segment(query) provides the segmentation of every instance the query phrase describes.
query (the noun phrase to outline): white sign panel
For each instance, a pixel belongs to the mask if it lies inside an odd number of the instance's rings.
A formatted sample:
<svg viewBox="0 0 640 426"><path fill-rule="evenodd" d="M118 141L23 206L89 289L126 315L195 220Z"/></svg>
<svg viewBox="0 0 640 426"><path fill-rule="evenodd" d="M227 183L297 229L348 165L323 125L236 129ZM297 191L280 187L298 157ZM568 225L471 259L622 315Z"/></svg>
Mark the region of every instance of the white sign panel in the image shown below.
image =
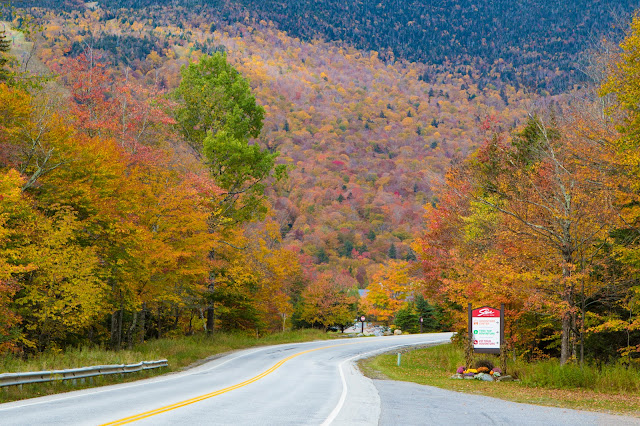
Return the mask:
<svg viewBox="0 0 640 426"><path fill-rule="evenodd" d="M501 324L500 323L500 310L487 307L475 309L472 312L472 327L471 327L474 349L500 349L501 344L500 339Z"/></svg>

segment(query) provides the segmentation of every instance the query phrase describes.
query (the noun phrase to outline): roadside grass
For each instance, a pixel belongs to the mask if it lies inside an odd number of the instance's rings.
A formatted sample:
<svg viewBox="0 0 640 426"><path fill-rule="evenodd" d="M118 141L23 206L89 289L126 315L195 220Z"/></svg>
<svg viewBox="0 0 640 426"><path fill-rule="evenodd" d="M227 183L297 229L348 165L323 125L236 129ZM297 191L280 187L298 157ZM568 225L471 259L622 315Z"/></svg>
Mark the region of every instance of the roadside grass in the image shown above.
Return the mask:
<svg viewBox="0 0 640 426"><path fill-rule="evenodd" d="M457 367L464 365L464 352L451 344L446 344L407 352L402 354L400 367L397 366L397 353L383 355L359 361L359 365L364 374L370 377L414 382L454 391L488 396L517 402L628 415L640 417L640 372L620 366L605 367L601 369L586 366L582 371L579 366L569 365L562 368L554 361L544 361L528 364L523 362L509 363L507 374L514 374L520 380L516 382L487 382L476 380L450 380ZM498 359L476 354L476 359L490 359L495 365L499 365Z"/></svg>
<svg viewBox="0 0 640 426"><path fill-rule="evenodd" d="M634 368L627 368L621 365L609 365L601 367L589 366L582 368L578 365L570 364L560 367L558 360L546 360L531 364L517 363L512 370L521 380L523 385L531 387L565 389L581 388L606 393L627 393L640 395L640 371Z"/></svg>
<svg viewBox="0 0 640 426"><path fill-rule="evenodd" d="M100 365L121 364L129 364L153 360L168 359L169 367L121 375L117 374L78 381L74 383L70 381L23 385L21 390L19 386L13 386L0 388L0 403L87 388L134 381L184 369L189 366L201 363L218 355L236 350L254 347L319 340L325 340L338 337L340 333L326 333L322 331L306 329L273 334L258 338L239 333L217 333L210 337L203 334L191 336L151 340L135 346L129 350L113 351L99 347L70 349L62 353L46 352L25 360L12 356L0 356L0 373L57 370Z"/></svg>

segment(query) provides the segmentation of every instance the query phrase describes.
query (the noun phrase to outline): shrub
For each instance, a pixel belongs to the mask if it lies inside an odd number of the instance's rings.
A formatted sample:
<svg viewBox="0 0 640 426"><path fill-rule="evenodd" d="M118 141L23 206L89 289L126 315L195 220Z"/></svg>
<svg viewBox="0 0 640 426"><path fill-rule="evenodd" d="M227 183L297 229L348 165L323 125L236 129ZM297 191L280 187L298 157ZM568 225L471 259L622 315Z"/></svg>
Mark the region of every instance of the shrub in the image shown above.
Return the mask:
<svg viewBox="0 0 640 426"><path fill-rule="evenodd" d="M481 359L476 362L476 368L478 368L485 367L487 370L487 372L492 370L494 367L494 365L490 360L486 359Z"/></svg>

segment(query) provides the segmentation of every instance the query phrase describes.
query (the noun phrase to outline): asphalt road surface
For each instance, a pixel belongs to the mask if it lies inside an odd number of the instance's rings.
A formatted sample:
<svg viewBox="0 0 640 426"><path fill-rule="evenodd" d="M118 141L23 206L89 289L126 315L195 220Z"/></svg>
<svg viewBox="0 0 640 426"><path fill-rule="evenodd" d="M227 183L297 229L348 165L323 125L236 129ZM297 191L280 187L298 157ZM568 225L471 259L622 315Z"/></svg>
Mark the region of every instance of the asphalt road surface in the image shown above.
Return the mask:
<svg viewBox="0 0 640 426"><path fill-rule="evenodd" d="M599 413L518 403L477 395L465 394L413 383L384 380L373 380L382 402L379 425L445 425L449 426L486 425L547 426L556 425L576 425L583 426L608 425L617 426L640 425L640 418L617 416Z"/></svg>
<svg viewBox="0 0 640 426"><path fill-rule="evenodd" d="M517 404L476 396L469 396L413 384L367 379L360 374L352 361L378 353L408 346L447 342L451 333L355 338L342 340L289 344L239 351L186 371L137 382L79 391L0 405L0 425L106 425L135 424L164 425L376 425L478 424L640 424L637 419Z"/></svg>

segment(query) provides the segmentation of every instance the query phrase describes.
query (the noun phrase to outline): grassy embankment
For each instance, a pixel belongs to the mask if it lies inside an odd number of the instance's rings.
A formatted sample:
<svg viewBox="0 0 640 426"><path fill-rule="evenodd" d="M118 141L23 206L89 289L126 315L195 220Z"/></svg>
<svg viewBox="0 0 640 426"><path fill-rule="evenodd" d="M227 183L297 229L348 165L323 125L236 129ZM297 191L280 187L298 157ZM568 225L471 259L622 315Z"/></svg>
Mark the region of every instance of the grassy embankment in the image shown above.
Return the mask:
<svg viewBox="0 0 640 426"><path fill-rule="evenodd" d="M0 403L91 387L132 381L180 370L184 368L217 355L235 350L260 346L328 339L335 337L336 333L326 333L316 330L300 330L290 332L273 334L258 338L252 337L242 334L217 334L212 337L201 335L186 337L151 340L135 346L130 350L112 351L101 348L82 348L69 350L63 353L44 353L26 360L10 356L0 357L0 373L35 371L46 371L99 365L120 364L129 364L152 360L167 359L170 367L128 374L120 378L119 374L94 378L93 383L78 383L74 385L69 381L64 382L23 385L23 390L16 386L6 387L0 391Z"/></svg>
<svg viewBox="0 0 640 426"><path fill-rule="evenodd" d="M556 360L541 361L534 363L517 362L508 364L508 372L520 380L516 382L486 382L475 380L454 380L450 379L458 367L464 365L464 356L463 351L450 344L402 353L401 367L397 367L397 354L387 354L361 361L360 365L362 372L371 377L414 382L460 392L478 394L517 402L628 415L640 417L640 372L634 369L627 369L622 366L606 366L601 369L586 366L582 369L574 364L561 368ZM476 355L476 359L490 359L495 365L499 365L498 359L488 356Z"/></svg>

